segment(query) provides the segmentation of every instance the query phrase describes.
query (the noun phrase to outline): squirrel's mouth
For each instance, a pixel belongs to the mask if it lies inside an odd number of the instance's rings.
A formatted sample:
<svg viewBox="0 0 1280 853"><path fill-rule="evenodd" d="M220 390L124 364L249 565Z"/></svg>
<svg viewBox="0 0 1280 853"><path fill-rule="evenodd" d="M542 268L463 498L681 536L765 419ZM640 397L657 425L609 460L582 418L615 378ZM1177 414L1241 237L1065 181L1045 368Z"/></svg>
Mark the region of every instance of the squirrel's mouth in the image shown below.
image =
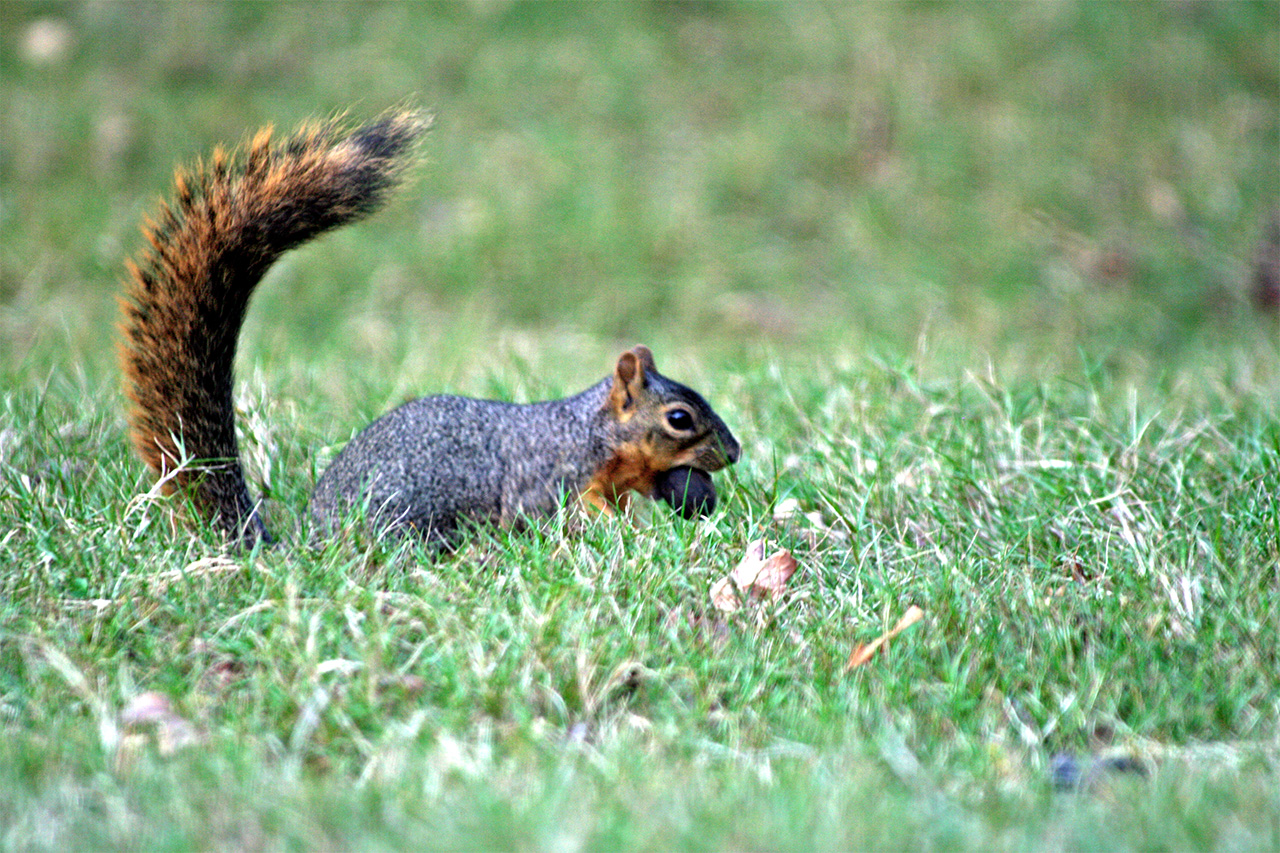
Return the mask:
<svg viewBox="0 0 1280 853"><path fill-rule="evenodd" d="M739 460L741 452L740 444L731 435L724 438L716 439L714 438L700 446L696 456L689 466L707 472L714 472L734 464Z"/></svg>

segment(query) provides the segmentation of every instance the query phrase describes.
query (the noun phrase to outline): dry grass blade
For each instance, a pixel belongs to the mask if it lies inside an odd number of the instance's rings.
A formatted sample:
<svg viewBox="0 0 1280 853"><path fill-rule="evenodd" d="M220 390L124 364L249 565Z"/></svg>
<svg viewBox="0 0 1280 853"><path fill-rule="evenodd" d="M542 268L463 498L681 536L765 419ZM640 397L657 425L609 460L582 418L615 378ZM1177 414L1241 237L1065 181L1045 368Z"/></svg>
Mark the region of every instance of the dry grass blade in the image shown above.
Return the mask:
<svg viewBox="0 0 1280 853"><path fill-rule="evenodd" d="M871 642L859 645L852 653L845 668L848 671L864 664L875 654L877 650L895 636L921 620L924 616L924 611L916 605L911 605L906 612L892 628Z"/></svg>

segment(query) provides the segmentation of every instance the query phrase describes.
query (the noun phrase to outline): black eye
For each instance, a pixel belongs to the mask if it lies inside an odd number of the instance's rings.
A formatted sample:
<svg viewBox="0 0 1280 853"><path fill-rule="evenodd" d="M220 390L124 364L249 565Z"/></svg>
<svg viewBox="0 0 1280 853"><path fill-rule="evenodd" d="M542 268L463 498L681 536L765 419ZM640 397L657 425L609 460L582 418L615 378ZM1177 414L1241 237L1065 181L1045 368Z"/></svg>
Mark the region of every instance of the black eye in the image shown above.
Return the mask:
<svg viewBox="0 0 1280 853"><path fill-rule="evenodd" d="M694 419L691 413L684 409L674 409L667 413L666 418L667 424L674 430L682 432L692 430L694 426Z"/></svg>

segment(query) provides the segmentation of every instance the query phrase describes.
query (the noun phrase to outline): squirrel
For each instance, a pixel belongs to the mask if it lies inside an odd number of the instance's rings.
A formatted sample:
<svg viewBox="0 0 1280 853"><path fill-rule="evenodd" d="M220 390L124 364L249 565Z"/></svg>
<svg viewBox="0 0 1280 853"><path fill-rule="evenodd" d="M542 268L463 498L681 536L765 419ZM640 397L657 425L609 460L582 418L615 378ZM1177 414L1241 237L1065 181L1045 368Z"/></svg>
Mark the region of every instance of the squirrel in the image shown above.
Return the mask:
<svg viewBox="0 0 1280 853"><path fill-rule="evenodd" d="M232 395L234 355L250 296L279 255L331 229L364 218L384 204L414 160L413 149L431 122L415 110L400 110L350 130L340 119L305 124L281 141L268 126L235 151L216 147L210 159L175 173L173 195L142 228L149 245L128 262L118 349L124 373L130 437L135 448L168 491L186 494L197 514L241 544L272 541L245 481L237 443ZM699 393L658 373L651 350L639 345L619 355L611 375L573 397L526 404L445 396L422 397L395 408L355 435L320 478L309 504L318 532L332 533L357 516L379 531L411 532L447 547L468 523L511 525L550 512L571 498L608 513L626 506L632 491L664 501L685 518L712 512L716 495L709 474L739 460L740 444Z"/></svg>

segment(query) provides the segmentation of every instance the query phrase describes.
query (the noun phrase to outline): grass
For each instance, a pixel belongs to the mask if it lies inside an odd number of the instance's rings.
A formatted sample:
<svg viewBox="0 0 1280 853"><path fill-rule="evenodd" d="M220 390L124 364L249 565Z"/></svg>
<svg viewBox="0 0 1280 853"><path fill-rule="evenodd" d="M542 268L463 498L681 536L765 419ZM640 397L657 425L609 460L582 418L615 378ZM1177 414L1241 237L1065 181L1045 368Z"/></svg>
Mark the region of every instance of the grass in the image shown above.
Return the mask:
<svg viewBox="0 0 1280 853"><path fill-rule="evenodd" d="M1276 321L1249 303L1251 265L1263 217L1280 199L1276 4L430 6L426 5L0 5L0 134L0 846L5 849L388 848L1274 849L1280 842L1280 342ZM236 555L153 491L125 440L109 334L122 259L174 163L257 126L350 108L363 116L411 97L439 112L425 168L392 210L284 259L254 303L239 365L244 455L284 546ZM637 339L652 344L662 370L703 390L744 443L743 461L718 479L722 510L696 525L649 506L624 522L563 516L525 533L479 530L456 555L358 539L304 546L306 494L347 436L398 400L437 389L528 401L584 388ZM758 537L792 551L802 567L780 602L716 614L708 590ZM1054 787L1055 757L1134 756L1148 773L1100 772L1078 791ZM850 651L888 628L914 603L927 615L862 668L845 671ZM128 711L147 692L165 695L173 711L148 725L128 725ZM61 52L35 51L33 22L53 19L71 36Z"/></svg>

